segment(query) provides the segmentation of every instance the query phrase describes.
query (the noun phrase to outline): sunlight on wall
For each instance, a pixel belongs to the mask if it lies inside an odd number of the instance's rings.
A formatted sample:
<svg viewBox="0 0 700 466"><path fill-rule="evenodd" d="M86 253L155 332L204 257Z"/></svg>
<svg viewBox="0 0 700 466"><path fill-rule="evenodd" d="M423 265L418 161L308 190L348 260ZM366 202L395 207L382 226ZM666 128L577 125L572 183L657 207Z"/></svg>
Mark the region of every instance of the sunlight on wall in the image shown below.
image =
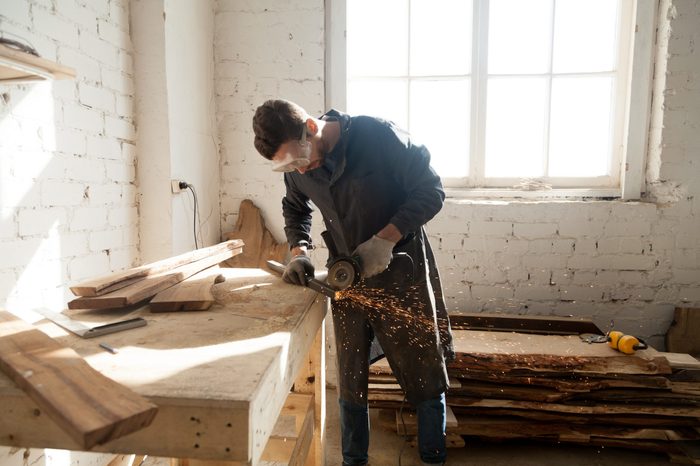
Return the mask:
<svg viewBox="0 0 700 466"><path fill-rule="evenodd" d="M62 267L60 258L61 254L61 240L59 231L60 221L56 219L48 229L47 236L41 240L36 250L24 267L16 283L7 300L7 307L28 321L33 322L43 319L43 316L30 311L38 307L44 307L54 310L63 310L65 301L64 296ZM37 284L41 284L40 288Z"/></svg>
<svg viewBox="0 0 700 466"><path fill-rule="evenodd" d="M45 179L61 181L65 173L55 167L56 133L54 97L52 81L8 87L3 93L6 107L0 110L0 227L2 231L0 235L7 253L0 264L0 271L5 279L13 283L3 283L0 305L21 317L32 322L40 318L29 309L40 306L55 308L62 306L63 302L60 229L65 221L65 213L60 209L44 209L52 197L43 191Z"/></svg>
<svg viewBox="0 0 700 466"><path fill-rule="evenodd" d="M19 91L10 93L11 99L9 103L12 107L8 115L0 120L0 173L2 180L0 187L0 206L7 208L16 208L25 204L30 199L25 199L39 177L52 158L56 146L54 101L52 82L43 82L19 88ZM8 211L3 209L3 222L8 215Z"/></svg>

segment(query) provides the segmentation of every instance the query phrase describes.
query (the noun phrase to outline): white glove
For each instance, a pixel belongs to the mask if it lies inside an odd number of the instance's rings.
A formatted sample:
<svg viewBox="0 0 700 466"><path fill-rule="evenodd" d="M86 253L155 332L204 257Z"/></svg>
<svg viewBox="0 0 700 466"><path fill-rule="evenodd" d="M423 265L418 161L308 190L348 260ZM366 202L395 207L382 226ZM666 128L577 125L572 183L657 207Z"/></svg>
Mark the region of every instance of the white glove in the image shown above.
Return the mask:
<svg viewBox="0 0 700 466"><path fill-rule="evenodd" d="M308 278L314 277L314 267L309 257L304 255L297 255L288 263L282 276L283 280L288 283L305 286L308 284Z"/></svg>
<svg viewBox="0 0 700 466"><path fill-rule="evenodd" d="M391 262L393 254L394 242L386 240L374 235L368 240L358 246L352 254L354 256L359 256L364 277L367 278L374 276L386 270Z"/></svg>

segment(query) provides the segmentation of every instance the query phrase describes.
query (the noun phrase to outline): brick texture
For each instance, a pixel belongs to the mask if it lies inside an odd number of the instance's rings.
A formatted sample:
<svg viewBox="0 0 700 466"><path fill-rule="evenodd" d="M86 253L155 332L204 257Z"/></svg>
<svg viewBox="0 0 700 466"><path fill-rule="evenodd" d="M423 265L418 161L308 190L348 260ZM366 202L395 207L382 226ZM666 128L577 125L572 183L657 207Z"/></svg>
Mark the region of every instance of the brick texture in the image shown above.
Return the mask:
<svg viewBox="0 0 700 466"><path fill-rule="evenodd" d="M130 239L139 236L136 196L123 194L135 188L135 165L133 108L133 72L130 67L132 52L128 29L128 2L109 0L82 1L64 0L45 2L34 0L12 0L0 6L0 30L10 32L34 45L40 55L76 69L76 79L43 83L0 85L0 230L0 278L0 307L22 315L39 306L60 309L70 297L67 286L73 281L110 272L135 263L139 258L138 244Z"/></svg>

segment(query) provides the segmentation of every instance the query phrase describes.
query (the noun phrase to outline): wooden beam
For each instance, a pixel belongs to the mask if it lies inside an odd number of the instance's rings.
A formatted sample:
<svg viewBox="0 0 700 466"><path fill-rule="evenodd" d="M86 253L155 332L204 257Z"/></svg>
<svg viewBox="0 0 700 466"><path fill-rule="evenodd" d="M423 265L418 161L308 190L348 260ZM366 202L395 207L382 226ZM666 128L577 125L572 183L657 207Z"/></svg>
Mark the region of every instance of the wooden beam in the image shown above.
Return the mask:
<svg viewBox="0 0 700 466"><path fill-rule="evenodd" d="M179 267L228 250L234 251L244 247L244 242L239 239L233 239L212 246L195 250L159 261L82 282L70 287L71 291L77 296L89 297L102 295L125 287L147 277L160 275Z"/></svg>
<svg viewBox="0 0 700 466"><path fill-rule="evenodd" d="M270 436L269 440L261 457L263 461L277 461L284 462L291 466L305 466L308 456L313 457L311 449L314 435L314 411L315 401L313 395L304 395L296 393L290 393L282 410L281 415L292 415L296 417L296 436Z"/></svg>
<svg viewBox="0 0 700 466"><path fill-rule="evenodd" d="M62 346L45 334L7 312L0 310L0 368L52 419L84 449L88 450L94 446L139 430L149 425L155 416L157 407L132 391L95 371L74 350Z"/></svg>
<svg viewBox="0 0 700 466"><path fill-rule="evenodd" d="M313 394L315 402L315 427L312 453L315 460L314 465L319 466L325 464L326 444L325 430L326 412L326 386L325 369L326 365L325 356L325 323L322 322L311 348L308 353L307 360L300 370L294 385L294 392L298 393ZM322 298L327 303L327 298Z"/></svg>

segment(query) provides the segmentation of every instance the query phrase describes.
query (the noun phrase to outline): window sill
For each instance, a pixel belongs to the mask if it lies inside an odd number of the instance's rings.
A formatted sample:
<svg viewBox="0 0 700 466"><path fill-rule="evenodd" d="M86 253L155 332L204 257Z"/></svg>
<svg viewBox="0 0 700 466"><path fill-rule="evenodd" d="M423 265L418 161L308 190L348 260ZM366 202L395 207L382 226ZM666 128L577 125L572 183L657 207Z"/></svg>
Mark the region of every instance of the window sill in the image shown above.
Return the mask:
<svg viewBox="0 0 700 466"><path fill-rule="evenodd" d="M446 198L453 199L488 199L492 200L511 199L540 200L545 199L588 200L619 200L621 196L620 188L570 188L539 190L526 190L502 188L445 188Z"/></svg>

